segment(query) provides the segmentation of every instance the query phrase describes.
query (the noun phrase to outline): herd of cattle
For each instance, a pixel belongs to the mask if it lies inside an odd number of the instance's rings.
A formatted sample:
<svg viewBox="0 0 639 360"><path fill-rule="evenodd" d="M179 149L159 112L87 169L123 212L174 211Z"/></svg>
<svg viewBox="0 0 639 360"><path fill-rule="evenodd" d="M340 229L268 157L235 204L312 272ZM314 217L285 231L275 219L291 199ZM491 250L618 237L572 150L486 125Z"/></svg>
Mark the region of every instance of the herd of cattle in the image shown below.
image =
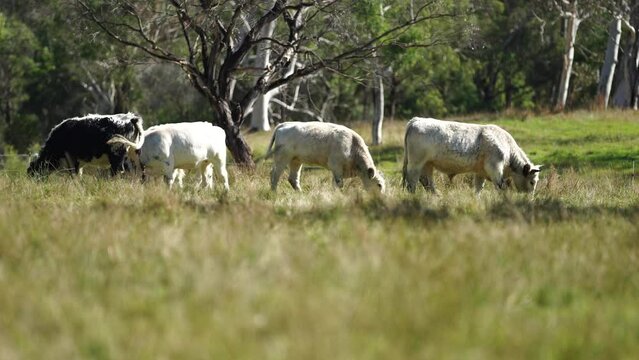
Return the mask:
<svg viewBox="0 0 639 360"><path fill-rule="evenodd" d="M158 125L143 129L143 119L135 113L109 115L95 115L66 119L52 129L40 152L30 164L28 170L29 175L46 175L54 171L70 171L79 175L86 164L109 167L113 176L127 169L141 173L143 180L148 176L162 176L171 188L176 181L181 188L185 170L195 170L207 188L212 188L214 171L225 190L229 190L228 176L226 168L226 136L222 129L207 122L179 123ZM457 174L474 173L477 194L482 190L485 180L493 182L498 189L505 189L511 182L518 191L533 193L539 178L541 167L533 164L508 132L495 125L478 125L416 117L408 122L404 139L405 153L403 167L403 184L409 192L415 192L418 180L428 191L436 192L433 176L434 168L448 175L451 180ZM288 181L295 190L299 190L302 164L312 164L326 167L332 172L334 185L341 189L344 178L360 177L365 188L384 193L385 180L376 168L368 148L360 135L345 126L319 122L284 122L275 128L266 156L274 159L271 174L271 189L275 191L282 173L288 167L289 173Z"/></svg>

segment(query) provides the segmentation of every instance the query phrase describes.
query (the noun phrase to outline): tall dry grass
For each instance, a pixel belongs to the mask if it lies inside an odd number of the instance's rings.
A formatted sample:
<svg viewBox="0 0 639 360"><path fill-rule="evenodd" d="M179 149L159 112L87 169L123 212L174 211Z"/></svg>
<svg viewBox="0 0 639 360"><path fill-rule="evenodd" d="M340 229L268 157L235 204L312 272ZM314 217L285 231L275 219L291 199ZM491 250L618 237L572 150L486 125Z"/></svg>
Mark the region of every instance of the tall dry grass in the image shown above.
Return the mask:
<svg viewBox="0 0 639 360"><path fill-rule="evenodd" d="M347 183L344 192L334 191L327 171L310 169L302 174L303 194L293 192L284 180L277 194L268 191L269 161L260 162L254 174L241 173L231 166L231 193L196 191L188 181L184 190L170 191L160 182L143 185L128 178L111 179L87 176L76 180L62 175L36 181L18 173L0 173L0 359L60 358L137 359L178 358L311 359L402 358L633 358L638 351L639 317L639 186L627 172L599 165L590 167L548 166L534 199L516 193L501 194L489 185L478 199L463 176L448 187L440 176L442 196L405 194L399 187L399 165L390 160L398 154L403 123L388 123L386 145L372 149L390 183L388 195L379 198L363 192L357 179ZM518 125L505 119L502 125L524 135L538 126L555 127L554 119L535 119ZM610 122L623 134L636 122L595 119L588 123L603 128ZM258 157L268 142L268 133L250 136ZM523 139L527 151L536 152L540 163L549 149ZM567 152L582 146L581 140L552 147Z"/></svg>

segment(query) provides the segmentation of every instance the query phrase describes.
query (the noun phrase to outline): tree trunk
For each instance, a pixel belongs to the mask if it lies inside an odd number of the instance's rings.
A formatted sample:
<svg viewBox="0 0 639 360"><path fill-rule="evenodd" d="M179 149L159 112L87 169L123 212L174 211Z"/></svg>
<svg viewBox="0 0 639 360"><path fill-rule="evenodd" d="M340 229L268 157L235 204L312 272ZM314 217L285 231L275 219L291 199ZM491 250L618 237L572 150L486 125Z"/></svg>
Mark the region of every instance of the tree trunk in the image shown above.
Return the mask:
<svg viewBox="0 0 639 360"><path fill-rule="evenodd" d="M621 77L615 90L612 100L612 104L617 107L627 108L636 106L636 90L635 86L638 76L637 62L638 58L637 53L638 49L637 44L636 28L639 23L639 11L636 3L631 6L630 22L629 27L631 34L623 49L623 56L620 63Z"/></svg>
<svg viewBox="0 0 639 360"><path fill-rule="evenodd" d="M637 110L639 106L639 36L636 36L636 30L639 26L639 5L636 1L633 7L630 17L630 25L635 31L633 46L632 59L632 66L630 70L631 74L632 83L631 92L631 105L634 110Z"/></svg>
<svg viewBox="0 0 639 360"><path fill-rule="evenodd" d="M609 36L604 63L602 67L600 80L598 86L597 104L600 108L607 109L613 82L615 72L618 61L618 55L622 29L622 20L620 16L613 19L609 27Z"/></svg>
<svg viewBox="0 0 639 360"><path fill-rule="evenodd" d="M269 105L272 95L272 91L259 96L253 106L253 110L251 114L251 120L250 129L253 131L266 131L270 130L269 117ZM255 67L259 69L265 69L270 65L271 45L269 41L262 41L257 46ZM265 26L262 30L261 35L262 38L271 38L276 27L274 21Z"/></svg>
<svg viewBox="0 0 639 360"><path fill-rule="evenodd" d="M383 77L381 73L376 73L374 76L374 109L372 129L372 145L378 145L382 144L383 138L382 129L384 117L384 96ZM379 68L378 71L382 71Z"/></svg>
<svg viewBox="0 0 639 360"><path fill-rule="evenodd" d="M363 96L362 117L362 119L368 119L369 115L369 98L371 97L371 93L369 92L369 88L365 86L363 86L362 96Z"/></svg>
<svg viewBox="0 0 639 360"><path fill-rule="evenodd" d="M496 103L496 99L497 93L496 88L499 75L500 69L495 69L493 61L489 61L488 64L474 75L474 81L479 91L482 98L483 109L493 111L497 108Z"/></svg>
<svg viewBox="0 0 639 360"><path fill-rule="evenodd" d="M578 28L581 21L577 16L576 9L576 5L572 12L566 15L566 25L564 37L565 39L565 51L563 57L563 63L561 77L558 92L556 107L557 110L561 111L565 108L569 87L571 73L574 60L574 47Z"/></svg>
<svg viewBox="0 0 639 360"><path fill-rule="evenodd" d="M253 109L251 115L251 120L250 131L266 131L270 130L269 113L269 108L271 97L271 93L266 93L259 96L253 105Z"/></svg>
<svg viewBox="0 0 639 360"><path fill-rule="evenodd" d="M509 71L506 71L504 75L504 79L505 85L504 83L505 99L505 105L506 109L512 109L513 105L513 99L516 88L513 83L512 78L512 76Z"/></svg>
<svg viewBox="0 0 639 360"><path fill-rule="evenodd" d="M127 76L121 83L120 85L115 87L115 91L113 105L113 113L122 113L126 112L130 110L130 103L131 84L130 80Z"/></svg>
<svg viewBox="0 0 639 360"><path fill-rule="evenodd" d="M218 120L216 125L221 127L225 131L226 137L226 145L230 152L235 162L240 168L251 171L255 170L255 164L252 157L252 152L250 146L245 140L240 131L239 124L241 124L242 113L239 111L233 112L228 102L221 100L210 99L211 104L218 115Z"/></svg>
<svg viewBox="0 0 639 360"><path fill-rule="evenodd" d="M252 155L251 148L239 131L236 132L232 131L230 132L225 129L226 135L226 144L234 160L238 167L245 170L254 171L255 169L255 164L253 160Z"/></svg>
<svg viewBox="0 0 639 360"><path fill-rule="evenodd" d="M389 100L390 104L389 115L391 121L395 120L397 101L397 89L399 85L399 81L396 77L394 72L391 72L391 76L389 94Z"/></svg>

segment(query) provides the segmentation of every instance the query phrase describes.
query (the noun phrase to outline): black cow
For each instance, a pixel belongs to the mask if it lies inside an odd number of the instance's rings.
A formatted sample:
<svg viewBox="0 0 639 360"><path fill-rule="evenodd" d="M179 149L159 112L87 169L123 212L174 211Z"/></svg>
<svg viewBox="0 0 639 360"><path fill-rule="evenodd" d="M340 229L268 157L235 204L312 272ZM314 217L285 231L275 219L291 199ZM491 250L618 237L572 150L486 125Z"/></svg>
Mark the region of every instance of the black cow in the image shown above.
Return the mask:
<svg viewBox="0 0 639 360"><path fill-rule="evenodd" d="M81 175L83 166L89 163L100 166L110 166L111 174L115 175L123 169L123 164L127 149L121 146L108 145L107 141L116 135L121 135L136 143L143 132L142 117L132 113L121 114L107 115L92 114L82 117L66 119L52 129L39 154L30 164L28 170L28 175L46 175L53 171L60 170L69 170L76 174Z"/></svg>

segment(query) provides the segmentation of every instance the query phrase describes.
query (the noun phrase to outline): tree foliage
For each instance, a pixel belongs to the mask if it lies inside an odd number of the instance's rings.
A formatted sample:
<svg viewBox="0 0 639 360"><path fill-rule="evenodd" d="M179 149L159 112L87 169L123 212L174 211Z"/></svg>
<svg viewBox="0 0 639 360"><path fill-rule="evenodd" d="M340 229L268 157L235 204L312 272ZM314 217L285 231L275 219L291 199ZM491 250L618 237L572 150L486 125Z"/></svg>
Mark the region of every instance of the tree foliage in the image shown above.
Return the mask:
<svg viewBox="0 0 639 360"><path fill-rule="evenodd" d="M278 88L277 100L308 112L289 112L282 106L271 107L274 121L311 119L310 112L328 121L370 120L373 109L373 72L383 76L387 117L403 119L415 116L449 116L477 112L494 112L509 109L536 111L552 108L561 74L565 25L559 10L565 2L552 0L430 0L186 1L25 0L0 2L0 129L3 141L21 151L42 140L49 129L64 118L91 112L140 111L147 124L203 120L225 125L230 135L238 137L257 95ZM578 4L584 15L575 46L573 75L566 106L571 108L592 106L607 40L607 26L618 13L632 26L635 1L582 1ZM254 67L258 43L268 43L272 53L270 66L260 68ZM620 57L633 50L630 32L624 27ZM270 20L276 23L271 39L260 38L259 29ZM628 67L620 61L612 88L617 89Z"/></svg>

